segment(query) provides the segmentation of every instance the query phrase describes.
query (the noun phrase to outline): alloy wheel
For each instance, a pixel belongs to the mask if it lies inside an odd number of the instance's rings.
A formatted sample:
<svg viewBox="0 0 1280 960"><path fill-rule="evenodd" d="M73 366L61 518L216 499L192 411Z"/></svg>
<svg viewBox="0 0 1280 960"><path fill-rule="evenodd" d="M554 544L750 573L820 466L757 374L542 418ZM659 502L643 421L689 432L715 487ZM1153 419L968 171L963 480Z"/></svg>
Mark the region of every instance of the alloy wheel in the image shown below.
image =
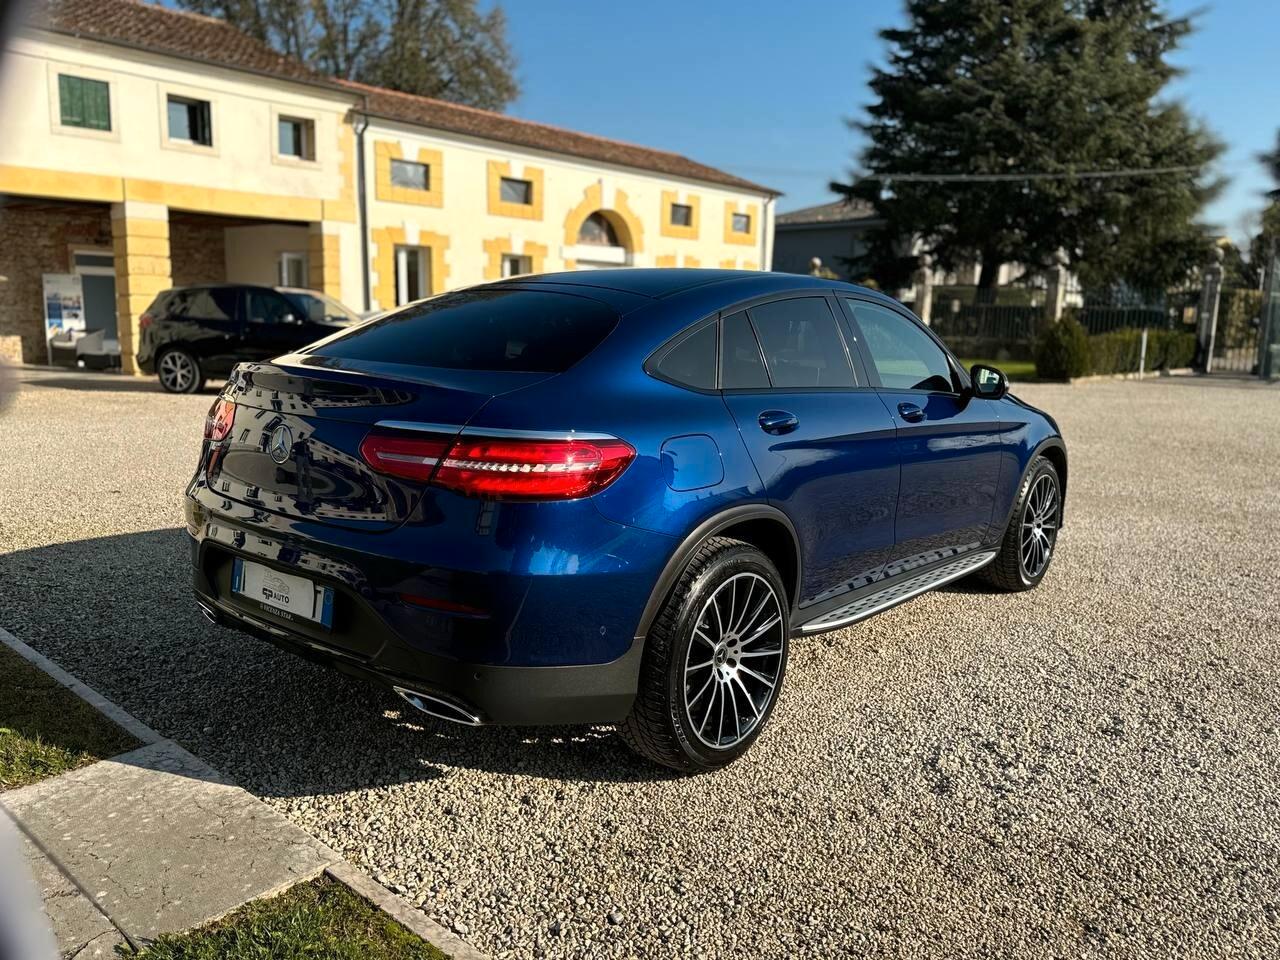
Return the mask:
<svg viewBox="0 0 1280 960"><path fill-rule="evenodd" d="M1030 581L1043 574L1052 557L1059 521L1059 496L1057 484L1051 474L1043 473L1035 481L1027 496L1021 524L1021 560L1024 574Z"/></svg>
<svg viewBox="0 0 1280 960"><path fill-rule="evenodd" d="M197 374L194 362L186 353L179 351L172 351L163 355L160 361L159 375L164 386L172 392L181 393L188 391L195 381Z"/></svg>
<svg viewBox="0 0 1280 960"><path fill-rule="evenodd" d="M783 664L786 625L782 605L769 581L756 573L740 573L718 586L699 611L684 665L684 705L690 728L702 744L713 749L729 749L748 737L766 714L776 691Z"/></svg>

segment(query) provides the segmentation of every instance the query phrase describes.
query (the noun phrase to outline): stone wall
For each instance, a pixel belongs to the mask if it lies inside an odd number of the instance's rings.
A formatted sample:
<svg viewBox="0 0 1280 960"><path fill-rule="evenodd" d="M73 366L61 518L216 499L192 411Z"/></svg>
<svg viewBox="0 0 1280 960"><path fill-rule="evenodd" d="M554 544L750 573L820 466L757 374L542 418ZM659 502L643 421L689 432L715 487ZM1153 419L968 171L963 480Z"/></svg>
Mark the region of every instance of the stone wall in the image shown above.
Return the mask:
<svg viewBox="0 0 1280 960"><path fill-rule="evenodd" d="M170 257L172 265L172 283L174 287L207 283L219 283L226 281L225 226L212 221L204 222L197 220L180 219L171 216L170 227Z"/></svg>
<svg viewBox="0 0 1280 960"><path fill-rule="evenodd" d="M109 211L106 206L47 203L31 204L0 196L0 349L27 363L46 363L47 353L44 332L43 273L70 273L70 248L74 246L112 248L112 238Z"/></svg>

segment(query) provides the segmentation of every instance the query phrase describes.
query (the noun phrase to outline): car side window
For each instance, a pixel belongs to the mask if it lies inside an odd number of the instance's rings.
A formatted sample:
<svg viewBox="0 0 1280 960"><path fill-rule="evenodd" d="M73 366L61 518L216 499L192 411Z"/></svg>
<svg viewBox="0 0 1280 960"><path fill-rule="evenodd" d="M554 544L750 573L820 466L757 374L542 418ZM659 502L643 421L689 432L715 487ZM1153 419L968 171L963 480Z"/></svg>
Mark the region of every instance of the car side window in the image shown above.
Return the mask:
<svg viewBox="0 0 1280 960"><path fill-rule="evenodd" d="M258 290L251 290L248 295L248 317L251 322L271 324L287 322L295 312L287 300L274 292Z"/></svg>
<svg viewBox="0 0 1280 960"><path fill-rule="evenodd" d="M726 390L733 389L755 389L768 388L770 384L757 339L745 312L740 311L724 318L722 322L721 341L721 388Z"/></svg>
<svg viewBox="0 0 1280 960"><path fill-rule="evenodd" d="M175 297L170 307L171 315L197 320L228 321L234 320L236 315L235 297L237 292L232 288L199 288L180 292Z"/></svg>
<svg viewBox="0 0 1280 960"><path fill-rule="evenodd" d="M709 323L690 335L686 336L664 354L654 369L661 376L676 383L699 389L714 390L716 386L716 361L717 331L715 323Z"/></svg>
<svg viewBox="0 0 1280 960"><path fill-rule="evenodd" d="M775 389L832 388L855 387L857 383L841 334L825 297L803 297L766 303L749 309L750 319L759 339L770 379Z"/></svg>
<svg viewBox="0 0 1280 960"><path fill-rule="evenodd" d="M861 301L847 300L853 311L883 388L944 392L956 392L956 386L947 356L934 340L913 322L893 311Z"/></svg>

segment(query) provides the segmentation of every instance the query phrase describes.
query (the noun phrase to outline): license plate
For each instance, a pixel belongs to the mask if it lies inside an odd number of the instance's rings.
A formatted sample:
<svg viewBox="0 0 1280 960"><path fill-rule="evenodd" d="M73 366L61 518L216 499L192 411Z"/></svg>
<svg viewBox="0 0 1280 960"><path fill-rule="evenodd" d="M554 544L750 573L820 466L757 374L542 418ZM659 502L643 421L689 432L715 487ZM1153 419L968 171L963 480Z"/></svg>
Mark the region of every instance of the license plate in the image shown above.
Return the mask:
<svg viewBox="0 0 1280 960"><path fill-rule="evenodd" d="M255 601L270 613L288 620L302 620L319 623L328 629L332 624L333 589L329 587L315 584L307 578L279 571L258 563L235 558L231 582L233 593Z"/></svg>

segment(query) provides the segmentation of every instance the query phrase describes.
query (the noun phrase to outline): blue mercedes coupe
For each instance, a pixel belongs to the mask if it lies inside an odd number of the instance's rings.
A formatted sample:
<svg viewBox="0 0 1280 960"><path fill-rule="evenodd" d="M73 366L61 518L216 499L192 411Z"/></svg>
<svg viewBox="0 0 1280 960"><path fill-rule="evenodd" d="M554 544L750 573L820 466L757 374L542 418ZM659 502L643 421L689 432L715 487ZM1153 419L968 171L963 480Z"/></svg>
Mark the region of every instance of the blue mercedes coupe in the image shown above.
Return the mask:
<svg viewBox="0 0 1280 960"><path fill-rule="evenodd" d="M779 273L636 268L524 277L435 296L342 331L295 353L237 366L208 414L200 460L184 501L197 600L208 617L349 673L378 679L427 715L467 724L615 724L628 745L655 762L688 772L720 768L745 752L762 732L781 694L791 643L854 623L941 585L972 574L999 590L1030 590L1047 574L1063 519L1067 453L1054 419L1010 395L1004 374L988 366L965 371L931 330L893 299L856 285Z"/></svg>

